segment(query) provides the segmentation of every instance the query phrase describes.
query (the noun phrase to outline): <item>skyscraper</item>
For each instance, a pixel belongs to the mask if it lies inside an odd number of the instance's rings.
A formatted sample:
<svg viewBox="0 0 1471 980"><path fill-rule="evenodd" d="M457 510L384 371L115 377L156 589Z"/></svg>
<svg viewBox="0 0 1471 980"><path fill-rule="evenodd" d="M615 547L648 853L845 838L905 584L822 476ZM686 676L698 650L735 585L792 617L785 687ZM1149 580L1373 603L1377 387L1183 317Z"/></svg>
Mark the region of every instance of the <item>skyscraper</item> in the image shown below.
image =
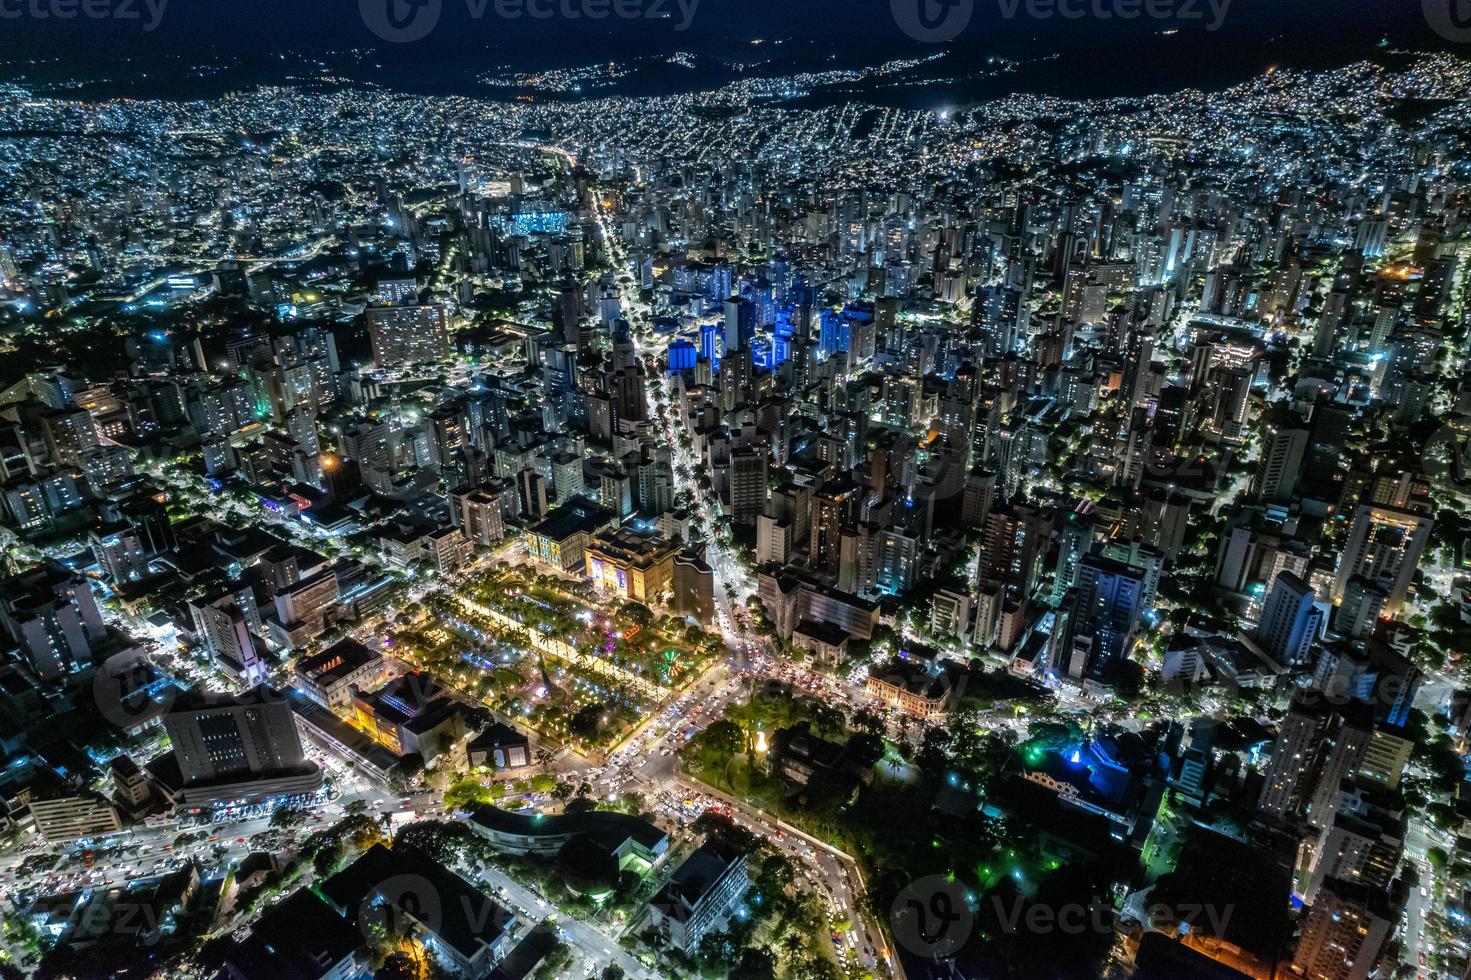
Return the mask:
<svg viewBox="0 0 1471 980"><path fill-rule="evenodd" d="M1146 574L1144 570L1097 554L1091 554L1079 561L1068 623L1068 674L1076 679L1087 678L1103 682L1112 681L1120 663L1127 657L1141 613Z"/></svg>
<svg viewBox="0 0 1471 980"><path fill-rule="evenodd" d="M756 333L757 310L754 304L737 296L732 296L724 303L725 321L725 347L727 352L746 351L747 358Z"/></svg>
<svg viewBox="0 0 1471 980"><path fill-rule="evenodd" d="M215 664L245 685L256 685L266 680L268 672L261 642L253 634L261 629L259 613L250 588L241 584L221 595L190 603L191 614L198 634Z"/></svg>
<svg viewBox="0 0 1471 980"><path fill-rule="evenodd" d="M1059 551L1052 591L1053 604L1060 604L1074 584L1078 564L1092 548L1094 533L1094 522L1081 508L1069 514L1059 530Z"/></svg>
<svg viewBox="0 0 1471 980"><path fill-rule="evenodd" d="M978 579L984 583L1000 583L1004 585L1009 600L1019 600L1029 593L1035 580L1038 557L1050 530L1050 521L1044 520L1036 509L1025 506L1008 506L995 508L987 515L984 527L978 567Z"/></svg>
<svg viewBox="0 0 1471 980"><path fill-rule="evenodd" d="M1393 931L1393 913L1388 910L1386 892L1370 886L1346 883L1330 879L1309 910L1292 963L1294 974L1310 980L1364 980L1375 975L1380 956Z"/></svg>
<svg viewBox="0 0 1471 980"><path fill-rule="evenodd" d="M93 555L111 583L117 588L125 588L149 577L150 573L148 560L141 538L131 525L123 523L101 526L89 533L88 538Z"/></svg>
<svg viewBox="0 0 1471 980"><path fill-rule="evenodd" d="M1382 614L1392 616L1402 607L1415 572L1428 543L1433 525L1431 518L1422 514L1393 507L1364 504L1358 507L1340 563L1334 587L1333 599L1336 605L1343 600L1350 579L1357 577L1383 590L1388 595Z"/></svg>
<svg viewBox="0 0 1471 980"><path fill-rule="evenodd" d="M981 289L976 298L972 326L981 332L985 340L985 351L988 356L1000 357L1012 351L1025 331L1026 315L1020 290L1005 285L997 285Z"/></svg>
<svg viewBox="0 0 1471 980"><path fill-rule="evenodd" d="M1257 638L1263 650L1278 663L1287 666L1300 666L1309 663L1312 644L1319 635L1323 622L1323 612L1315 604L1316 594L1314 589L1293 573L1285 571L1280 573L1267 599L1257 631Z"/></svg>
<svg viewBox="0 0 1471 980"><path fill-rule="evenodd" d="M22 657L42 680L53 680L88 666L106 641L107 633L86 578L58 564L40 566L0 582L0 626L20 648Z"/></svg>
<svg viewBox="0 0 1471 980"><path fill-rule="evenodd" d="M731 452L729 484L730 496L730 515L735 524L752 525L765 508L768 474L768 459L766 449L757 447L742 447Z"/></svg>
<svg viewBox="0 0 1471 980"><path fill-rule="evenodd" d="M841 530L855 515L860 489L852 483L838 483L821 488L812 495L809 552L809 560L813 567L835 574L839 568L841 553Z"/></svg>
<svg viewBox="0 0 1471 980"><path fill-rule="evenodd" d="M1258 499L1265 502L1282 503L1289 502L1292 498L1301 474L1310 434L1306 425L1292 413L1285 412L1272 418L1265 427L1262 450L1251 486L1251 492Z"/></svg>
<svg viewBox="0 0 1471 980"><path fill-rule="evenodd" d="M1281 722L1267 770L1257 809L1269 816L1287 822L1303 821L1319 829L1332 823L1343 779L1358 770L1372 735L1372 714L1365 705L1349 704L1339 711L1325 705L1321 696L1313 700L1299 696Z"/></svg>

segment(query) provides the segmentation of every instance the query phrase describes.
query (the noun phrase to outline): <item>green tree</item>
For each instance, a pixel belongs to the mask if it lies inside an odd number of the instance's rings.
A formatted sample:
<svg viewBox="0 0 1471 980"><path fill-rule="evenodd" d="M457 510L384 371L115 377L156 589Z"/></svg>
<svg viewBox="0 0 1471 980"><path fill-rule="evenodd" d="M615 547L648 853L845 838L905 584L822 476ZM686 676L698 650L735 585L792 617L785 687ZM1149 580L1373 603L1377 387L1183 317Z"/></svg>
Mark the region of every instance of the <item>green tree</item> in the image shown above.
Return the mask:
<svg viewBox="0 0 1471 980"><path fill-rule="evenodd" d="M596 739L601 729L602 719L607 710L606 706L601 704L592 704L584 707L570 717L568 721L568 729L574 735L586 741L591 741Z"/></svg>
<svg viewBox="0 0 1471 980"><path fill-rule="evenodd" d="M487 804L491 802L491 792L475 777L465 777L455 782L444 794L445 810L457 810L464 809L475 803Z"/></svg>
<svg viewBox="0 0 1471 980"><path fill-rule="evenodd" d="M858 710L853 717L853 728L858 731L877 736L882 736L886 730L886 724L883 716L873 709L865 707Z"/></svg>
<svg viewBox="0 0 1471 980"><path fill-rule="evenodd" d="M885 742L876 735L865 732L854 736L848 743L848 749L851 757L855 763L865 769L873 768L885 755Z"/></svg>
<svg viewBox="0 0 1471 980"><path fill-rule="evenodd" d="M333 873L346 856L346 846L339 840L333 840L317 851L313 859L313 867L319 877L324 877Z"/></svg>
<svg viewBox="0 0 1471 980"><path fill-rule="evenodd" d="M783 893L795 880L795 869L790 859L781 854L773 854L765 859L755 881L759 891L769 896L775 896Z"/></svg>
<svg viewBox="0 0 1471 980"><path fill-rule="evenodd" d="M410 953L399 951L389 954L382 966L373 973L374 980L419 980L420 974L419 964Z"/></svg>
<svg viewBox="0 0 1471 980"><path fill-rule="evenodd" d="M627 622L642 628L648 627L653 620L653 614L649 609L638 603L627 603L620 608L619 617Z"/></svg>
<svg viewBox="0 0 1471 980"><path fill-rule="evenodd" d="M729 975L730 980L772 980L775 976L775 957L769 948L763 946L744 948L739 962Z"/></svg>
<svg viewBox="0 0 1471 980"><path fill-rule="evenodd" d="M295 807L278 807L272 814L270 824L273 828L288 829L300 826L306 820L306 814L303 809Z"/></svg>
<svg viewBox="0 0 1471 980"><path fill-rule="evenodd" d="M399 793L403 793L424 770L424 760L422 755L416 752L404 756L396 762L387 775L390 788Z"/></svg>
<svg viewBox="0 0 1471 980"><path fill-rule="evenodd" d="M740 752L745 748L746 740L744 731L736 723L723 719L713 723L693 739L699 750L724 758L732 756Z"/></svg>
<svg viewBox="0 0 1471 980"><path fill-rule="evenodd" d="M841 734L846 729L846 721L843 711L839 708L827 702L815 701L808 706L808 714L814 726L820 734L829 735Z"/></svg>

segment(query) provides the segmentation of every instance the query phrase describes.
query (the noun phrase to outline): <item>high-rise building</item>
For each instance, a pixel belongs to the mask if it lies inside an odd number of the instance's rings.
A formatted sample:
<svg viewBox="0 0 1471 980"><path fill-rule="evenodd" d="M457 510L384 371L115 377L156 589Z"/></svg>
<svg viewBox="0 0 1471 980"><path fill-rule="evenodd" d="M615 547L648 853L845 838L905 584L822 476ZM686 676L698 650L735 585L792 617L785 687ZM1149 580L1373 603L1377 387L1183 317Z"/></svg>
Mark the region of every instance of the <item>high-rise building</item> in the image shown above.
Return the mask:
<svg viewBox="0 0 1471 980"><path fill-rule="evenodd" d="M1081 509L1068 515L1059 528L1059 554L1053 583L1052 596L1054 604L1060 604L1074 584L1078 564L1092 549L1095 528L1093 520Z"/></svg>
<svg viewBox="0 0 1471 980"><path fill-rule="evenodd" d="M825 486L812 494L809 553L809 560L814 567L832 574L837 574L841 558L842 528L856 516L857 501L862 491L856 485L848 483Z"/></svg>
<svg viewBox="0 0 1471 980"><path fill-rule="evenodd" d="M983 527L995 502L997 482L997 475L990 471L976 471L967 475L963 492L961 515L961 522L964 527L970 529Z"/></svg>
<svg viewBox="0 0 1471 980"><path fill-rule="evenodd" d="M124 502L118 510L121 521L129 524L138 538L146 557L156 557L178 549L178 543L165 506L150 498L138 497Z"/></svg>
<svg viewBox="0 0 1471 980"><path fill-rule="evenodd" d="M505 508L504 495L511 492L508 487L503 490L494 490L487 488L455 491L450 497L452 522L462 534L477 546L484 548L493 547L505 537Z"/></svg>
<svg viewBox="0 0 1471 980"><path fill-rule="evenodd" d="M1210 372L1210 382L1203 393L1211 404L1211 427L1227 440L1240 440L1245 434L1254 374L1251 368L1238 366L1218 369Z"/></svg>
<svg viewBox="0 0 1471 980"><path fill-rule="evenodd" d="M86 578L56 563L40 566L0 582L0 626L19 647L25 662L44 680L54 680L89 666L106 641L107 633Z"/></svg>
<svg viewBox="0 0 1471 980"><path fill-rule="evenodd" d="M577 283L569 278L558 287L558 314L561 321L563 342L570 345L578 344L580 326L588 314L586 293Z"/></svg>
<svg viewBox="0 0 1471 980"><path fill-rule="evenodd" d="M713 570L700 555L689 550L675 556L672 572L672 608L679 615L693 619L707 627L714 621L715 607L715 588Z"/></svg>
<svg viewBox="0 0 1471 980"><path fill-rule="evenodd" d="M1312 688L1323 692L1336 701L1357 701L1372 709L1374 720L1397 729L1404 729L1425 676L1407 657L1374 638L1364 642L1334 642L1323 647L1314 667Z"/></svg>
<svg viewBox="0 0 1471 980"><path fill-rule="evenodd" d="M149 561L140 537L131 525L120 523L99 527L88 533L88 539L93 554L108 580L115 588L123 589L147 579L150 575Z"/></svg>
<svg viewBox="0 0 1471 980"><path fill-rule="evenodd" d="M1323 612L1315 604L1316 594L1314 589L1292 572L1280 573L1267 599L1257 631L1257 639L1263 650L1279 664L1291 667L1306 665L1310 660L1310 651L1323 626Z"/></svg>
<svg viewBox="0 0 1471 980"><path fill-rule="evenodd" d="M1293 973L1308 980L1365 980L1376 975L1380 957L1394 929L1395 915L1387 909L1387 892L1364 885L1355 885L1330 879L1309 909L1292 963Z"/></svg>
<svg viewBox="0 0 1471 980"><path fill-rule="evenodd" d="M437 363L448 355L449 348L445 310L436 305L371 308L366 313L374 361L379 368L394 369L417 364Z"/></svg>
<svg viewBox="0 0 1471 980"><path fill-rule="evenodd" d="M1347 582L1341 602L1334 613L1333 622L1333 631L1353 639L1362 639L1371 636L1377 627L1388 601L1387 593L1373 583L1354 577Z"/></svg>
<svg viewBox="0 0 1471 980"><path fill-rule="evenodd" d="M80 465L83 454L100 445L94 419L88 411L73 407L44 413L39 417L40 429L48 455L53 463L65 465Z"/></svg>
<svg viewBox="0 0 1471 980"><path fill-rule="evenodd" d="M140 816L152 806L153 793L149 775L126 754L114 757L109 766L113 790L112 799L114 804L132 817Z"/></svg>
<svg viewBox="0 0 1471 980"><path fill-rule="evenodd" d="M1321 315L1315 331L1313 350L1314 357L1327 358L1333 354L1338 330L1342 323L1349 299L1348 291L1341 289L1335 289L1326 297Z"/></svg>
<svg viewBox="0 0 1471 980"><path fill-rule="evenodd" d="M1124 352L1124 374L1121 392L1124 398L1124 407L1127 412L1141 405L1149 388L1155 341L1151 328L1142 326L1138 329L1129 331L1125 339Z"/></svg>
<svg viewBox="0 0 1471 980"><path fill-rule="evenodd" d="M763 447L744 447L733 450L730 457L729 495L730 515L735 524L752 525L765 508L768 476L768 454Z"/></svg>
<svg viewBox="0 0 1471 980"><path fill-rule="evenodd" d="M720 330L715 324L705 324L700 331L700 358L712 364L712 369L718 373L724 352L724 347Z"/></svg>
<svg viewBox="0 0 1471 980"><path fill-rule="evenodd" d="M1328 879L1373 887L1387 892L1399 870L1403 854L1407 823L1400 805L1390 796L1379 796L1354 789L1344 791L1333 820L1322 828L1316 838L1306 838L1301 856L1297 891L1307 905L1315 902Z"/></svg>
<svg viewBox="0 0 1471 980"><path fill-rule="evenodd" d="M252 687L265 681L269 673L263 643L254 635L261 630L259 611L250 588L242 585L213 597L190 602L189 606L199 639L216 665L245 685Z"/></svg>
<svg viewBox="0 0 1471 980"><path fill-rule="evenodd" d="M1332 822L1344 778L1357 772L1371 738L1372 724L1367 712L1356 705L1348 705L1343 712L1327 707L1320 698L1311 702L1299 697L1282 720L1267 768L1258 809L1273 818L1288 822L1301 820L1318 829Z"/></svg>
<svg viewBox="0 0 1471 980"><path fill-rule="evenodd" d="M1399 787L1416 744L1397 730L1382 724L1374 729L1357 774L1360 782L1393 791Z"/></svg>
<svg viewBox="0 0 1471 980"><path fill-rule="evenodd" d="M1001 357L1013 351L1019 340L1025 336L1027 314L1021 290L1009 286L997 285L981 289L976 298L973 315L972 326L981 332L985 340L985 353L991 357Z"/></svg>
<svg viewBox="0 0 1471 980"><path fill-rule="evenodd" d="M1142 600L1146 574L1143 569L1092 553L1079 562L1068 620L1067 671L1072 678L1110 682L1130 650L1143 609Z"/></svg>
<svg viewBox="0 0 1471 980"><path fill-rule="evenodd" d="M757 528L756 563L758 567L770 564L786 565L790 560L793 543L793 529L791 523L769 515L759 515L756 522Z"/></svg>
<svg viewBox="0 0 1471 980"><path fill-rule="evenodd" d="M1428 544L1433 525L1432 519L1423 514L1394 507L1365 504L1357 508L1340 563L1334 587L1333 601L1342 602L1350 580L1357 577L1383 590L1387 596L1382 614L1392 616L1402 608L1415 572Z"/></svg>
<svg viewBox="0 0 1471 980"><path fill-rule="evenodd" d="M1029 594L1037 576L1037 565L1049 533L1048 522L1033 508L1021 506L1009 506L992 509L985 520L978 566L978 579L984 583L1002 583L1009 600L1019 600Z"/></svg>
<svg viewBox="0 0 1471 980"><path fill-rule="evenodd" d="M651 926L675 948L685 951L697 950L703 938L719 925L750 886L746 855L723 849L713 843L707 843L691 855L674 873L669 882L652 900L649 907Z"/></svg>
<svg viewBox="0 0 1471 980"><path fill-rule="evenodd" d="M1289 412L1269 420L1265 428L1261 453L1251 487L1252 495L1263 502L1282 503L1290 501L1298 484L1310 439L1310 433L1307 426Z"/></svg>
<svg viewBox="0 0 1471 980"><path fill-rule="evenodd" d="M261 686L243 694L193 693L178 698L164 718L164 726L171 742L182 785L179 796L180 806L204 806L243 801L261 801L269 798L303 796L315 793L321 787L322 771L305 756L292 707L286 695Z"/></svg>
<svg viewBox="0 0 1471 980"><path fill-rule="evenodd" d="M733 295L724 303L725 321L725 347L728 355L738 351L746 351L749 358L749 351L756 335L757 313L755 305L751 301Z"/></svg>

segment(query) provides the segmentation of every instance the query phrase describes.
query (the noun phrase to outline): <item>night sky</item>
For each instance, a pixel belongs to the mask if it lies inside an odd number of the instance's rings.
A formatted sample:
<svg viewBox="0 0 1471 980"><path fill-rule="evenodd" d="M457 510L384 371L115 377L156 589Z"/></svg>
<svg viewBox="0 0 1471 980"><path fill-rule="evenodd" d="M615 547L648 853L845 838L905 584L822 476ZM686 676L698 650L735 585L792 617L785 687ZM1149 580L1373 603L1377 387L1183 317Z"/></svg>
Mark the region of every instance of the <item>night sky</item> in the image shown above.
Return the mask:
<svg viewBox="0 0 1471 980"><path fill-rule="evenodd" d="M29 11L34 3L44 8L59 0L0 0L0 52L7 60L6 77L33 82L80 78L102 82L85 94L194 97L245 84L302 76L302 58L321 59L332 73L418 91L474 90L473 77L491 69L537 69L689 51L726 64L764 61L767 73L875 63L894 56L933 53L938 47L914 41L898 28L888 0L699 0L687 31L674 30L683 20L677 0L630 0L639 4L664 3L669 20L588 20L470 17L468 0L444 0L438 30L413 44L387 45L367 30L357 0L86 0L102 6L127 4L138 18L125 20L35 18ZM1419 0L1233 0L1216 32L1204 29L1214 18L1208 0L1166 0L1191 6L1195 19L1176 21L1037 18L1001 12L1015 0L961 0L976 5L968 26L949 46L964 63L982 64L993 53L1015 58L1060 57L998 81L971 84L957 96L979 98L1013 88L1073 96L1131 94L1190 85L1210 88L1228 85L1278 63L1315 67L1342 63L1372 52L1380 39L1418 48L1448 46L1427 27ZM189 70L202 63L216 63L221 72L202 78ZM156 30L145 31L159 2L166 2ZM682 80L684 86L720 81L712 76ZM752 38L783 42L753 47Z"/></svg>

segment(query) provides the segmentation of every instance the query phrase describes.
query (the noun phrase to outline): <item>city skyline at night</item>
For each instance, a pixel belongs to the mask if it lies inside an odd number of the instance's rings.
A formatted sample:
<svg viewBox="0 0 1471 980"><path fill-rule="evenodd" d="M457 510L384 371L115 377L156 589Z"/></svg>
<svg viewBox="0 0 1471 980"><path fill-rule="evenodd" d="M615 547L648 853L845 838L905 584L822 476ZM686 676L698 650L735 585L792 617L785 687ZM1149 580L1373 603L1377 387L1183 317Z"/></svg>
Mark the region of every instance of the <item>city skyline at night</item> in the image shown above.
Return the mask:
<svg viewBox="0 0 1471 980"><path fill-rule="evenodd" d="M992 980L1465 980L1471 973L1471 177L1471 11L1465 0L1339 3L1245 0L374 0L229 5L203 0L0 0L0 977L258 980Z"/></svg>

